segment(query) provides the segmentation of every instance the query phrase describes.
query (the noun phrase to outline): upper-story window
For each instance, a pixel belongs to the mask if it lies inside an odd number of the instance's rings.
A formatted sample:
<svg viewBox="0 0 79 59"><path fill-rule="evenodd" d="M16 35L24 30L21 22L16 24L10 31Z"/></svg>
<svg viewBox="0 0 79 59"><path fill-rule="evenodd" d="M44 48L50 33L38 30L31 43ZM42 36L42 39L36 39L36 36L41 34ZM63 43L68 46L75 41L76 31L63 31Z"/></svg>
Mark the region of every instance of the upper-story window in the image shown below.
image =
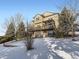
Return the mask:
<svg viewBox="0 0 79 59"><path fill-rule="evenodd" d="M36 18L36 20L39 20L39 18Z"/></svg>
<svg viewBox="0 0 79 59"><path fill-rule="evenodd" d="M49 24L47 25L52 25L52 23L53 19L51 18L49 18L47 23Z"/></svg>

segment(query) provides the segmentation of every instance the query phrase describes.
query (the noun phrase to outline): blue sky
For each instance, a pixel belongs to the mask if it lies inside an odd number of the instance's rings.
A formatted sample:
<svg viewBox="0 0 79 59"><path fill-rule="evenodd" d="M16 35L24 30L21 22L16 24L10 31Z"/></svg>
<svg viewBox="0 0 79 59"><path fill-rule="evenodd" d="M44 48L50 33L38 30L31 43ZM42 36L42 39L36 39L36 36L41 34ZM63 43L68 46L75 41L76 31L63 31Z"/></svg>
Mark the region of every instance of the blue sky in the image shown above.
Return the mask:
<svg viewBox="0 0 79 59"><path fill-rule="evenodd" d="M57 4L61 4L63 0L59 1L61 0L0 0L0 19L3 20L6 18L8 18L10 16L14 15L19 12L20 13L24 15L27 19L31 20L34 15L41 12L48 11L58 11L56 7Z"/></svg>
<svg viewBox="0 0 79 59"><path fill-rule="evenodd" d="M32 17L35 17L33 16L39 13L42 13L46 11L57 12L59 11L57 7L62 6L63 6L64 2L64 0L0 0L0 33L4 32L3 31L2 25L3 26L5 22L8 17L13 16L17 13L18 13L22 14L25 18L27 21L27 18L30 22L32 19Z"/></svg>

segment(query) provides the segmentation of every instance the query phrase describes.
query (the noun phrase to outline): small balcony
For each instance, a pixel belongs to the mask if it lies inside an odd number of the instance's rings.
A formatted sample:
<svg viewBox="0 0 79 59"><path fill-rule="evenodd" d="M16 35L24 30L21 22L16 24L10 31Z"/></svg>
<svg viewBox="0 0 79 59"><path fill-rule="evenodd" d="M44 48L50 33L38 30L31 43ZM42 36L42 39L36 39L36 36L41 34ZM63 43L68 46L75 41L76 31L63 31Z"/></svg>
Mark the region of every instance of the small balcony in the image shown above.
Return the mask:
<svg viewBox="0 0 79 59"><path fill-rule="evenodd" d="M50 26L45 26L47 25L39 27L34 27L30 29L27 30L32 31L40 31L49 30L53 30L53 26L52 25Z"/></svg>
<svg viewBox="0 0 79 59"><path fill-rule="evenodd" d="M53 26L43 26L43 29L47 29L48 30L53 29Z"/></svg>

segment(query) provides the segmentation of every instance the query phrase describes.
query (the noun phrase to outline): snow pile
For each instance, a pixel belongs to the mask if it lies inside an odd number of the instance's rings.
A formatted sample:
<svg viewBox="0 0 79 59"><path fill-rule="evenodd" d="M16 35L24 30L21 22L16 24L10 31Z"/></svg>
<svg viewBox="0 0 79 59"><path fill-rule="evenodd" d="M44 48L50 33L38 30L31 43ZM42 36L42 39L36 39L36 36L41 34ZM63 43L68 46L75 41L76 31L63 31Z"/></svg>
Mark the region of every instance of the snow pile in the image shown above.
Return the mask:
<svg viewBox="0 0 79 59"><path fill-rule="evenodd" d="M59 56L58 57L60 56L61 58L58 59L79 59L79 41L71 41L70 39L68 40L69 39L65 40L60 40L62 39L58 40L54 40L50 38L46 39L48 38L45 38L45 41L48 47L50 52L54 55L54 54L58 56L55 57Z"/></svg>

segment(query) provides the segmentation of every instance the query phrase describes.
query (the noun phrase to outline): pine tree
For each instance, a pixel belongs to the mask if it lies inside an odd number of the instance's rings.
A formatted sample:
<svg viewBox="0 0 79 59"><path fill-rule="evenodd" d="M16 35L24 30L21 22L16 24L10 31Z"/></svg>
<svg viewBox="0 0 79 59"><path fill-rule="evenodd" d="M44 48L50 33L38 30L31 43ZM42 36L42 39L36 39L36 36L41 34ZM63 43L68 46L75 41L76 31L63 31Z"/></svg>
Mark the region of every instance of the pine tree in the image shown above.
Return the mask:
<svg viewBox="0 0 79 59"><path fill-rule="evenodd" d="M14 38L15 34L15 29L13 24L12 21L9 25L7 30L6 33L7 36L13 36Z"/></svg>
<svg viewBox="0 0 79 59"><path fill-rule="evenodd" d="M18 28L16 32L16 37L20 39L21 38L25 37L25 33L26 33L24 24L25 23L21 22L20 23L18 26Z"/></svg>

